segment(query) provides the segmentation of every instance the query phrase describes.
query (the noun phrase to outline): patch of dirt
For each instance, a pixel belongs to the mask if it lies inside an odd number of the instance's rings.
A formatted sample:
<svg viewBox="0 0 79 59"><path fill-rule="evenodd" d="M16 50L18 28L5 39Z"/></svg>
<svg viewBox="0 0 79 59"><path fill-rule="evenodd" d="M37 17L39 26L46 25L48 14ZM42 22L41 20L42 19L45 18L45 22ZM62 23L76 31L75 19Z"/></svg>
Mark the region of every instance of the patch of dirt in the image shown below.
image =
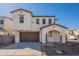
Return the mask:
<svg viewBox="0 0 79 59"><path fill-rule="evenodd" d="M64 44L56 43L49 44L51 43L47 44L42 44L42 51L45 52L46 52L46 54L50 56L53 55L59 55L61 54L57 54L56 51L57 50L61 50L65 52L61 55L79 55L79 43L69 42L68 42Z"/></svg>

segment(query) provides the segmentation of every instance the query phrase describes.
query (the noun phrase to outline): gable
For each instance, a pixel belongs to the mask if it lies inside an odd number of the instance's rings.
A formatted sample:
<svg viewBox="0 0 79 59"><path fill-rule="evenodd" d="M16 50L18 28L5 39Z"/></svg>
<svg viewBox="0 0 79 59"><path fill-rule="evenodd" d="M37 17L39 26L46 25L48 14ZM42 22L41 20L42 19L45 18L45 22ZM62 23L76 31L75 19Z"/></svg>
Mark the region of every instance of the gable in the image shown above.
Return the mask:
<svg viewBox="0 0 79 59"><path fill-rule="evenodd" d="M33 13L32 12L21 8L19 9L17 9L10 12L11 13L13 13L19 11L24 11L29 13Z"/></svg>
<svg viewBox="0 0 79 59"><path fill-rule="evenodd" d="M45 28L50 26L54 26L54 25L65 29L69 29L67 27L57 24L50 24L52 25L45 26L39 29Z"/></svg>

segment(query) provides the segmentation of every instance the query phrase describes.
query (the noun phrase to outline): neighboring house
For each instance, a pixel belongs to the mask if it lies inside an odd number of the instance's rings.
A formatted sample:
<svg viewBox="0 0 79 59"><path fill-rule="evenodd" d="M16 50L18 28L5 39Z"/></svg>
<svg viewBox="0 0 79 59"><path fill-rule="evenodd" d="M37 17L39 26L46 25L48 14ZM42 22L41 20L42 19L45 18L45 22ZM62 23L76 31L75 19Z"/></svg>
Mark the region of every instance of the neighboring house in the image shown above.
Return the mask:
<svg viewBox="0 0 79 59"><path fill-rule="evenodd" d="M5 25L1 25L1 28L5 27L4 28L4 29L10 31L14 33L15 37L15 42L38 42L45 43L52 42L65 43L67 40L68 28L64 26L60 25L55 22L55 16L33 16L32 12L30 11L28 11L24 9L18 9L10 12L12 16L12 18L8 17L4 17L0 19L4 19L6 20L3 20L7 22L3 24Z"/></svg>
<svg viewBox="0 0 79 59"><path fill-rule="evenodd" d="M72 29L74 30L69 30L68 36L68 40L67 41L79 42L79 29Z"/></svg>
<svg viewBox="0 0 79 59"><path fill-rule="evenodd" d="M69 30L69 33L66 35L68 35L68 39L75 39L75 35L73 31L74 30Z"/></svg>
<svg viewBox="0 0 79 59"><path fill-rule="evenodd" d="M12 34L13 30L12 23L12 19L10 17L0 16L0 44L9 44L14 42L14 37L15 37L13 33Z"/></svg>
<svg viewBox="0 0 79 59"><path fill-rule="evenodd" d="M79 29L77 29L73 30L73 31L75 35L79 35Z"/></svg>
<svg viewBox="0 0 79 59"><path fill-rule="evenodd" d="M12 25L12 19L10 17L0 16L0 34L3 35L11 33L12 30L13 32Z"/></svg>

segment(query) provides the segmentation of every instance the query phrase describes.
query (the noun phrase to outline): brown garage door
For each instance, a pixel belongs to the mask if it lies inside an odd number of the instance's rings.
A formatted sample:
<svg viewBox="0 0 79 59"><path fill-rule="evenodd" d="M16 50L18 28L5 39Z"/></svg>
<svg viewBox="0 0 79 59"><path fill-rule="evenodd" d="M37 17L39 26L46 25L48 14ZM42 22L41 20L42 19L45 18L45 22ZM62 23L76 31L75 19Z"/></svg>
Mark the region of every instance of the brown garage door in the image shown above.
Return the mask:
<svg viewBox="0 0 79 59"><path fill-rule="evenodd" d="M20 38L21 42L38 42L39 40L39 32L20 32Z"/></svg>

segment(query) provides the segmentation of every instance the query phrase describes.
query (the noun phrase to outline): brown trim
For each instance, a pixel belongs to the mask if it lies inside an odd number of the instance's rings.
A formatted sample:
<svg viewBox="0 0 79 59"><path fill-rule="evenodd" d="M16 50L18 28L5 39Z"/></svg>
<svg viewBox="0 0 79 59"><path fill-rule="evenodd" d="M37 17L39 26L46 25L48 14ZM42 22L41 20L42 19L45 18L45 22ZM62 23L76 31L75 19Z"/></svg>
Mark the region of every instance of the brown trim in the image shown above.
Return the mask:
<svg viewBox="0 0 79 59"><path fill-rule="evenodd" d="M57 17L55 16L33 16L32 12L21 8L20 9L16 9L16 10L9 12L11 13L15 12L19 10L21 10L31 13L32 17Z"/></svg>
<svg viewBox="0 0 79 59"><path fill-rule="evenodd" d="M45 28L52 25L56 25L62 27L66 29L67 29L69 28L58 24L51 24L46 26L45 26L39 29Z"/></svg>
<svg viewBox="0 0 79 59"><path fill-rule="evenodd" d="M34 17L57 17L55 16L31 16Z"/></svg>
<svg viewBox="0 0 79 59"><path fill-rule="evenodd" d="M33 12L29 11L28 11L24 9L20 8L21 9L16 9L16 10L9 12L11 13L15 12L19 10L21 10L31 13Z"/></svg>

